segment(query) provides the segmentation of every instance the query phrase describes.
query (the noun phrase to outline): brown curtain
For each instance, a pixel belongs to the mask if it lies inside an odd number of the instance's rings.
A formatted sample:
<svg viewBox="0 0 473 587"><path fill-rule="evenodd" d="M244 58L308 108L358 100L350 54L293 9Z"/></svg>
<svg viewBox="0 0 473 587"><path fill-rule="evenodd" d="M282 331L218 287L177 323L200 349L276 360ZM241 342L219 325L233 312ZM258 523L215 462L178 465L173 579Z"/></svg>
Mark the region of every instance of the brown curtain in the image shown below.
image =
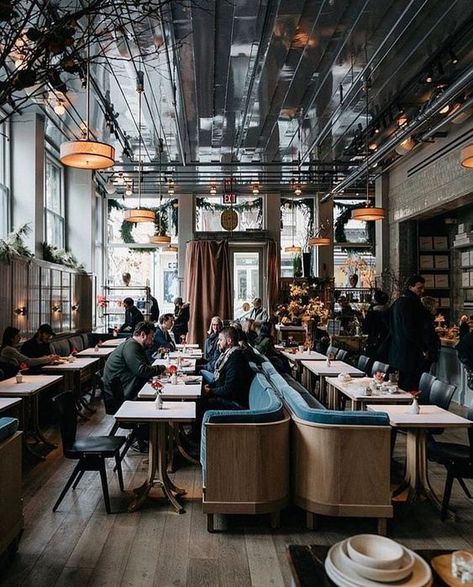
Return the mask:
<svg viewBox="0 0 473 587"><path fill-rule="evenodd" d="M231 319L232 295L230 261L228 245L227 241L216 241L200 240L188 242L186 250L185 281L186 287L186 298L190 305L190 317L188 338L189 342L198 343L203 346L206 335L212 316L218 315L223 319Z"/></svg>
<svg viewBox="0 0 473 587"><path fill-rule="evenodd" d="M279 256L276 244L274 240L269 240L267 244L267 274L268 278L267 283L267 289L266 293L267 297L267 305L271 313L273 311L278 301L279 295L279 285L280 267Z"/></svg>

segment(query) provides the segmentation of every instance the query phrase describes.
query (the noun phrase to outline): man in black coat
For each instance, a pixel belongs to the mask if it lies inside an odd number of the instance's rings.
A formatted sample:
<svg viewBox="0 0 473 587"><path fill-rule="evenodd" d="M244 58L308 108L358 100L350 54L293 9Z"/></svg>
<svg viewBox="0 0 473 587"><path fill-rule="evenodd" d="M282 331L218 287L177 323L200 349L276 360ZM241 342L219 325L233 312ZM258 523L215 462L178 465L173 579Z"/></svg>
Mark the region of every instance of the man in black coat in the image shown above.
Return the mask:
<svg viewBox="0 0 473 587"><path fill-rule="evenodd" d="M134 329L140 322L144 322L144 318L142 313L140 311L134 304L134 300L128 297L123 300L123 304L125 309L125 320L124 324L120 328L120 332L126 332L133 333Z"/></svg>
<svg viewBox="0 0 473 587"><path fill-rule="evenodd" d="M389 355L389 365L399 371L399 387L407 391L417 390L427 349L425 344L424 333L424 321L425 311L421 302L421 298L424 292L425 279L420 275L414 275L408 279L405 290L392 306L390 312L390 325L389 334L390 338Z"/></svg>

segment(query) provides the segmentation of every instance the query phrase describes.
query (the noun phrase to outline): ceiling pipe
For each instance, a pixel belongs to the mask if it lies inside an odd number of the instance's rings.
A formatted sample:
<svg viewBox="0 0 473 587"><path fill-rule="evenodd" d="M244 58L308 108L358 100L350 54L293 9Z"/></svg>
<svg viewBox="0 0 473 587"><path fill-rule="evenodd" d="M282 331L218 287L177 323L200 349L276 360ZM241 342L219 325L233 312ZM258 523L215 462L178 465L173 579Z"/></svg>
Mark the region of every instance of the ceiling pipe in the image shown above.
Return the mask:
<svg viewBox="0 0 473 587"><path fill-rule="evenodd" d="M366 173L367 167L370 167L381 160L385 155L396 147L404 139L413 134L427 121L429 117L434 115L444 106L454 99L459 93L463 92L466 88L473 80L473 66L464 72L462 76L457 80L448 88L431 104L421 113L409 123L405 125L391 138L379 147L377 151L364 163L322 198L321 202L328 201L334 194L347 187L357 179Z"/></svg>

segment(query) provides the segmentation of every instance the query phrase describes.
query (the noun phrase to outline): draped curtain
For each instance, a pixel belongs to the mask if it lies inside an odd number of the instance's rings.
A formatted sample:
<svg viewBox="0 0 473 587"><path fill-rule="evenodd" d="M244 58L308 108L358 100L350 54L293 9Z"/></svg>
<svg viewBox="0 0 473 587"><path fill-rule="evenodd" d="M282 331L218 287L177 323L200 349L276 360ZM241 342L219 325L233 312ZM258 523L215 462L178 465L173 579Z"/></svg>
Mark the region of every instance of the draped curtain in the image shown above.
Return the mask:
<svg viewBox="0 0 473 587"><path fill-rule="evenodd" d="M279 285L280 267L279 256L276 244L274 240L269 240L267 243L267 288L266 293L267 299L267 303L270 313L273 311L278 301L279 295Z"/></svg>
<svg viewBox="0 0 473 587"><path fill-rule="evenodd" d="M186 250L185 279L186 289L186 298L190 305L190 317L188 338L189 342L198 343L202 346L206 337L206 333L212 317L217 315L224 319L229 319L233 316L231 312L232 302L231 267L228 242L222 241L199 240L188 242Z"/></svg>

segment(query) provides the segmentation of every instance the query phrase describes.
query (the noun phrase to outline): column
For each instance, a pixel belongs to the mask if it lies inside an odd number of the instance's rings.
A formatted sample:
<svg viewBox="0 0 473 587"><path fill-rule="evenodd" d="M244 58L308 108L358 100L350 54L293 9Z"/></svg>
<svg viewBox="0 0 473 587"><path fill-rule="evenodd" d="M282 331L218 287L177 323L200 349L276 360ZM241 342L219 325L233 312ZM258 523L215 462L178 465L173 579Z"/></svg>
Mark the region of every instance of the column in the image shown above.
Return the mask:
<svg viewBox="0 0 473 587"><path fill-rule="evenodd" d="M193 194L179 194L179 202L178 221L179 225L178 236L178 268L179 290L179 295L185 297L186 285L184 282L185 274L185 270L186 248L187 242L193 239L194 231L194 226L193 222L194 214L194 203Z"/></svg>
<svg viewBox="0 0 473 587"><path fill-rule="evenodd" d="M389 177L388 174L383 174L375 180L375 206L384 208L386 215L384 220L375 221L375 240L376 244L375 251L375 273L378 277L389 265L389 232L388 209Z"/></svg>
<svg viewBox="0 0 473 587"><path fill-rule="evenodd" d="M323 203L319 202L324 194L318 194L316 201L315 232L323 225L325 229L322 236L330 236L332 243L328 246L316 247L316 276L321 277L334 277L334 248L333 241L334 237L333 230L333 199L331 198L327 201Z"/></svg>
<svg viewBox="0 0 473 587"><path fill-rule="evenodd" d="M89 273L94 271L95 257L96 200L94 183L91 171L67 167L65 171L65 201L66 223L66 246Z"/></svg>

